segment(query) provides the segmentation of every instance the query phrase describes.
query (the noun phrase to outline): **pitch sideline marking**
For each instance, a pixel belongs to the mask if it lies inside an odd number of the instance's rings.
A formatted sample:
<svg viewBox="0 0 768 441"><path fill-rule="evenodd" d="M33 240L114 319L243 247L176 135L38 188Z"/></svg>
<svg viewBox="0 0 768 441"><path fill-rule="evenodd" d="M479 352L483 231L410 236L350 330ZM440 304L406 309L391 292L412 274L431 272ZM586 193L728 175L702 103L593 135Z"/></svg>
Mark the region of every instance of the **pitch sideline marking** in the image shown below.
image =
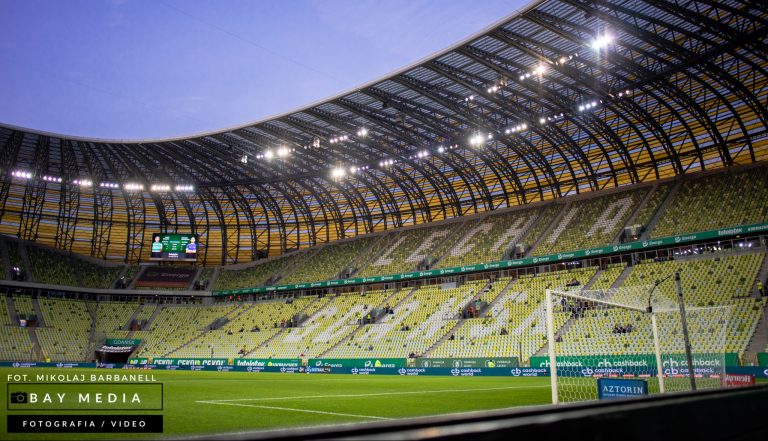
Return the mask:
<svg viewBox="0 0 768 441"><path fill-rule="evenodd" d="M194 401L198 403L225 404L229 402L242 401L269 401L282 400L301 399L324 398L343 398L366 397L378 396L401 395L419 394L440 393L455 393L518 389L541 388L547 388L551 385L543 385L539 386L517 386L486 388L464 389L434 390L414 391L389 392L362 394L347 394L325 395L301 396L276 397L258 398L227 399L225 400L208 400Z"/></svg>
<svg viewBox="0 0 768 441"><path fill-rule="evenodd" d="M235 406L267 409L311 413L322 414L351 417L369 419L391 420L392 418L364 415L353 414L323 411L304 409L259 405L220 402L204 401L195 401L198 403Z"/></svg>

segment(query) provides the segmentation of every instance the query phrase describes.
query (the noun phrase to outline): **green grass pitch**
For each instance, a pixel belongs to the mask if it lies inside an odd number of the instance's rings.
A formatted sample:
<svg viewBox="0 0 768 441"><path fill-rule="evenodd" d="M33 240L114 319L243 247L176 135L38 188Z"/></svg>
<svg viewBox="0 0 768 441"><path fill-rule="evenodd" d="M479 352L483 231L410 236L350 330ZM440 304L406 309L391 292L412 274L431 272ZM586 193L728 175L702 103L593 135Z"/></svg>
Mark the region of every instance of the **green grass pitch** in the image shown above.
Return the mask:
<svg viewBox="0 0 768 441"><path fill-rule="evenodd" d="M202 372L147 370L63 369L22 369L0 368L3 382L7 383L8 374L27 374L31 378L38 374L89 374L138 373L153 375L164 387L164 410L155 412L106 411L54 412L10 412L16 414L76 414L109 414L152 413L164 415L164 434L7 434L6 418L0 419L0 439L64 439L139 438L194 435L366 422L422 416L548 404L551 398L549 378L402 376L374 376L224 372ZM7 396L4 389L0 408L6 413ZM87 391L88 385L82 385L82 391Z"/></svg>

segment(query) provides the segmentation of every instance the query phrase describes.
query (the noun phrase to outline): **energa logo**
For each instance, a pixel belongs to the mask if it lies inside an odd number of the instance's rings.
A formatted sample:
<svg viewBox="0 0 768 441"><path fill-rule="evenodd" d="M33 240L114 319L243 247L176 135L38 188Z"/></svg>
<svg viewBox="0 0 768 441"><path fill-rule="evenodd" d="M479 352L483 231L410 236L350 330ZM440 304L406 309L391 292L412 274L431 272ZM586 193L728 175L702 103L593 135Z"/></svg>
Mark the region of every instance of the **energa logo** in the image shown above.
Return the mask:
<svg viewBox="0 0 768 441"><path fill-rule="evenodd" d="M372 361L368 360L366 360L364 364L364 367L368 368L372 366Z"/></svg>
<svg viewBox="0 0 768 441"><path fill-rule="evenodd" d="M461 367L461 361L459 360L454 360L453 365L456 369L457 368Z"/></svg>

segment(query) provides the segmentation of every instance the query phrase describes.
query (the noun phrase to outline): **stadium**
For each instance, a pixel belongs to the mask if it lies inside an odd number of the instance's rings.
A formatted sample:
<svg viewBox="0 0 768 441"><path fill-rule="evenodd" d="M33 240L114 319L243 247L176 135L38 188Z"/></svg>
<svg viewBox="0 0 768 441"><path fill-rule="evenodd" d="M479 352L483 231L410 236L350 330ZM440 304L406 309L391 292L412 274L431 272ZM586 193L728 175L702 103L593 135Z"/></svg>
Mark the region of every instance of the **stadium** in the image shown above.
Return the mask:
<svg viewBox="0 0 768 441"><path fill-rule="evenodd" d="M541 0L435 55L356 88L269 119L183 138L135 140L93 139L0 124L0 370L6 386L3 439L196 438L253 439L510 437L516 435L559 437L576 429L583 437L649 437L762 438L768 429L755 415L764 410L768 372L768 258L768 8L760 1ZM155 430L98 431L82 418L147 418ZM70 395L114 394L115 400L63 403L27 400L65 392ZM86 425L73 431L52 422L66 416Z"/></svg>

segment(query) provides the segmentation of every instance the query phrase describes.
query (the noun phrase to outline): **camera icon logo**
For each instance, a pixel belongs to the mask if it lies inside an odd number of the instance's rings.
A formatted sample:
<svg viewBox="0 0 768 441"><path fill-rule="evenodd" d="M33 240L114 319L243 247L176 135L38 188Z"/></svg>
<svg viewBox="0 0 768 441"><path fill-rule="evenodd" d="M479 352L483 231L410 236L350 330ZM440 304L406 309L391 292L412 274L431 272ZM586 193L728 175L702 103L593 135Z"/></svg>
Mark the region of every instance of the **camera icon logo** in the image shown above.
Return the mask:
<svg viewBox="0 0 768 441"><path fill-rule="evenodd" d="M14 404L27 404L28 402L28 396L27 392L12 392L10 395L10 402Z"/></svg>

